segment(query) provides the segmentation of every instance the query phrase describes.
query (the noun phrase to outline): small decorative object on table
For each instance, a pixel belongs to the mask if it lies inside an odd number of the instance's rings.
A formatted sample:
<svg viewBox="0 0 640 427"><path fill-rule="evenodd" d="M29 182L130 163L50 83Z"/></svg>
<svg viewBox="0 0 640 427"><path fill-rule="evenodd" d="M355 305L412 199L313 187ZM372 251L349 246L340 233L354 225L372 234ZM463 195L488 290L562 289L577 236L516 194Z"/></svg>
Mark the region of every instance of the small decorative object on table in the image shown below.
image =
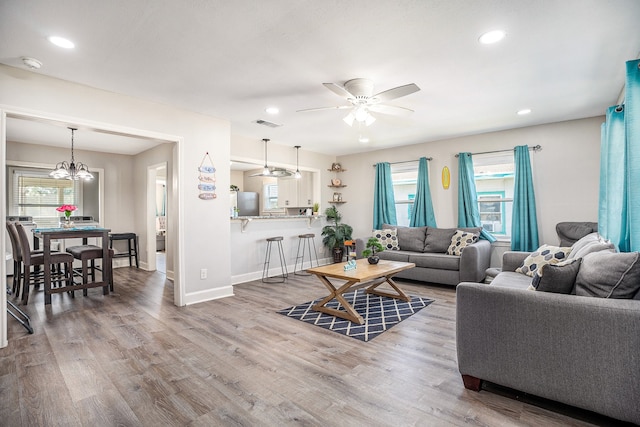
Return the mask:
<svg viewBox="0 0 640 427"><path fill-rule="evenodd" d="M65 222L61 224L62 229L63 228L72 228L75 226L73 222L70 221L70 217L72 212L78 209L77 208L77 207L73 205L63 205L57 208L56 207L56 211L64 213L66 220Z"/></svg>
<svg viewBox="0 0 640 427"><path fill-rule="evenodd" d="M377 238L373 237L368 239L366 245L366 249L362 252L363 257L367 257L369 264L377 264L379 261L379 256L375 255L376 252L380 252L384 250L384 246L379 242Z"/></svg>
<svg viewBox="0 0 640 427"><path fill-rule="evenodd" d="M354 260L349 260L344 266L344 271L346 271L355 270L357 267L356 261Z"/></svg>

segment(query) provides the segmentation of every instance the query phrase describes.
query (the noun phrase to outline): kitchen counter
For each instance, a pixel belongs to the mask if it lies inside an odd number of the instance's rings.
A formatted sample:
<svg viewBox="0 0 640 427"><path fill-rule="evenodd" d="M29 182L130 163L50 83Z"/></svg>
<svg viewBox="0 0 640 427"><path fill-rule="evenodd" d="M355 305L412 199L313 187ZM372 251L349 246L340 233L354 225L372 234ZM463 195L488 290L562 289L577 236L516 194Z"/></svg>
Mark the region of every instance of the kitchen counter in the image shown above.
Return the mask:
<svg viewBox="0 0 640 427"><path fill-rule="evenodd" d="M230 218L232 222L238 221L241 222L241 232L245 232L249 223L254 220L306 220L310 229L311 223L325 216L321 215L314 215L310 216L304 215L259 215L257 216L244 216L234 217Z"/></svg>

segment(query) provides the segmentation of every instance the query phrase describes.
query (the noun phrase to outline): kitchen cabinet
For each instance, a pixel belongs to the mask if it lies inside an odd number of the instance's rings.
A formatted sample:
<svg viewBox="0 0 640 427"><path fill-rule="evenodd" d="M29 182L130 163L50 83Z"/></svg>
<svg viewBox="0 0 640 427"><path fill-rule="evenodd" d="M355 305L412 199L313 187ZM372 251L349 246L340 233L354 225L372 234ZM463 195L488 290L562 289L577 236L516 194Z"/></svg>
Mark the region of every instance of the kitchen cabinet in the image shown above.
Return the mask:
<svg viewBox="0 0 640 427"><path fill-rule="evenodd" d="M282 208L299 207L311 207L313 204L313 174L309 172L301 172L302 176L299 180L293 177L281 178L278 179L278 207Z"/></svg>

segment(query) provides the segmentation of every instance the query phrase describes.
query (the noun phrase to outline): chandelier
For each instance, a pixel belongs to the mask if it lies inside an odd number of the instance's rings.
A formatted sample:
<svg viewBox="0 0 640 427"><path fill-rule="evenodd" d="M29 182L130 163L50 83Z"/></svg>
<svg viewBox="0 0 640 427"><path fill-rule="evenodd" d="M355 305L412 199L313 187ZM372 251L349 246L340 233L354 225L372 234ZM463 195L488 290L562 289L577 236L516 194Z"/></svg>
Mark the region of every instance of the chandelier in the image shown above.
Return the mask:
<svg viewBox="0 0 640 427"><path fill-rule="evenodd" d="M56 179L60 179L77 180L81 179L86 180L92 180L94 177L89 171L88 167L81 162L75 163L74 156L74 132L78 129L76 128L68 127L71 131L71 159L70 163L63 161L55 165L55 169L48 175Z"/></svg>

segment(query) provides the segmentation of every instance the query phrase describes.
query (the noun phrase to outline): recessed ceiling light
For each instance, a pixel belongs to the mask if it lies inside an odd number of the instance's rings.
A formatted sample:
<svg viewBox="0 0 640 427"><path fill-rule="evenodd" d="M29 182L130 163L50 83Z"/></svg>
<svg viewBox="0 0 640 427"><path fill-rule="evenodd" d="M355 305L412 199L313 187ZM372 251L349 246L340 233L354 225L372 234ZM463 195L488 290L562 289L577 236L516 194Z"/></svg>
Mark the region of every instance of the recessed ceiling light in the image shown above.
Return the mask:
<svg viewBox="0 0 640 427"><path fill-rule="evenodd" d="M55 36L51 36L47 39L55 45L66 49L71 49L75 47L75 44L69 40L61 37Z"/></svg>
<svg viewBox="0 0 640 427"><path fill-rule="evenodd" d="M516 112L518 113L516 114L521 115L525 115L530 114L532 110L530 109L522 109Z"/></svg>
<svg viewBox="0 0 640 427"><path fill-rule="evenodd" d="M480 43L485 44L492 44L502 40L506 35L505 31L499 30L495 30L484 33L478 39Z"/></svg>
<svg viewBox="0 0 640 427"><path fill-rule="evenodd" d="M269 114L273 114L274 115L279 113L279 108L275 107L267 107L265 110L265 112Z"/></svg>

